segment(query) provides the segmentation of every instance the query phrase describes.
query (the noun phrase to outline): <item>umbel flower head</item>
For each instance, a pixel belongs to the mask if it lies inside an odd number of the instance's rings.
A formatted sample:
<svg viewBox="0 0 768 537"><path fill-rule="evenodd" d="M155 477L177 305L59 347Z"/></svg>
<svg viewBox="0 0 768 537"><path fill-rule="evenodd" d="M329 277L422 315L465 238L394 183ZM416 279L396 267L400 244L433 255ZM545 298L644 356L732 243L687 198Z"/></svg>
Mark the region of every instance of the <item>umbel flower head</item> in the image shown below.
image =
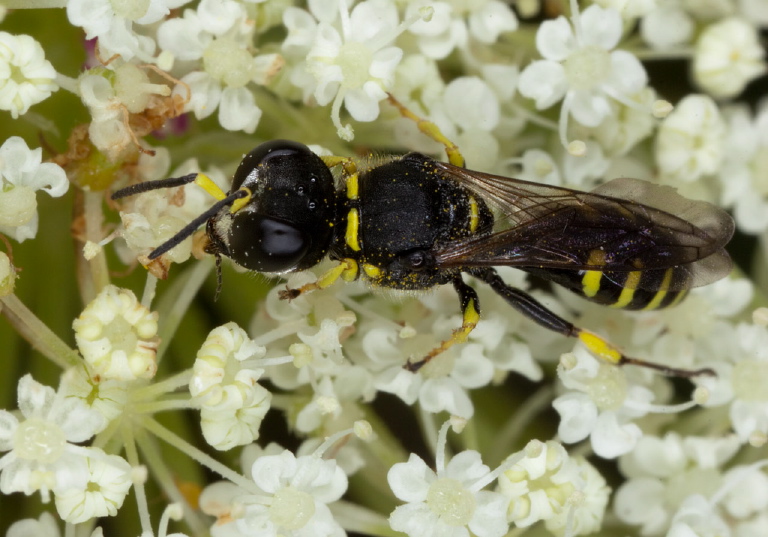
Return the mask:
<svg viewBox="0 0 768 537"><path fill-rule="evenodd" d="M236 446L249 444L258 438L260 425L270 406L271 393L257 383L265 370L257 367L258 361L267 351L249 338L243 329L232 322L212 330L199 351L193 367L193 374L189 385L191 395L200 402L202 430L206 441L216 449L227 450Z"/></svg>
<svg viewBox="0 0 768 537"><path fill-rule="evenodd" d="M152 378L157 370L156 351L159 341L157 334L157 315L141 305L131 291L107 285L73 323L76 341L85 361L105 380L133 380L139 378Z"/></svg>
<svg viewBox="0 0 768 537"><path fill-rule="evenodd" d="M79 487L87 474L86 461L81 447L74 445L90 438L105 425L104 418L78 399L65 397L65 393L58 392L33 380L30 375L25 375L18 384L19 417L5 410L0 410L0 452L5 452L0 458L0 491L4 494L19 492L29 495L39 491L44 501L48 501L50 492L64 491Z"/></svg>

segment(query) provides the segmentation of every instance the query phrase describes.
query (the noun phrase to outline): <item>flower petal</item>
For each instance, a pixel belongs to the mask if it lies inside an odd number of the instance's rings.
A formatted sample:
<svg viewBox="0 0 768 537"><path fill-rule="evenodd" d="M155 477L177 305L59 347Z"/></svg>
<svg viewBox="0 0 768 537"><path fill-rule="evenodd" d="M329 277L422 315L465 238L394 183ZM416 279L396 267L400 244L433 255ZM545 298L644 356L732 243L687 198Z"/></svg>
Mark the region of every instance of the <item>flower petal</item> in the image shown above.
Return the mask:
<svg viewBox="0 0 768 537"><path fill-rule="evenodd" d="M520 74L518 85L518 90L523 96L534 99L538 110L548 108L562 99L568 89L568 85L563 66L555 61L539 60L531 63Z"/></svg>

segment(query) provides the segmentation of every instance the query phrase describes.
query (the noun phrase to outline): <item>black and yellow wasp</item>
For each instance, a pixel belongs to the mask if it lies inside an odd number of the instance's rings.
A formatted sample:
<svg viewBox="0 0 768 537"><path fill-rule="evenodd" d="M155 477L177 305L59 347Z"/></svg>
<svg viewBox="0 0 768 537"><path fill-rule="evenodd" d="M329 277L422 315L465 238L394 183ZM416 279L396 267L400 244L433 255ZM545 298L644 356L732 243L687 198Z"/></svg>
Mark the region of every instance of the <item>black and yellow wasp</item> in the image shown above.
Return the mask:
<svg viewBox="0 0 768 537"><path fill-rule="evenodd" d="M340 278L349 281L362 277L374 286L415 291L451 283L458 294L463 314L463 324L445 342L420 359L405 366L414 371L454 344L464 341L481 317L477 293L461 276L466 273L486 283L518 311L544 327L581 340L594 354L614 364L635 363L685 377L710 371L686 371L627 357L610 343L556 315L525 292L505 284L493 266L512 266L563 286L592 301L612 307L637 310L669 307L679 302L690 289L716 281L729 273L732 263L724 248L735 228L729 214L708 203L686 199L672 189L633 179L615 179L588 193L468 170L458 149L430 122L414 115L393 98L389 99L403 115L416 121L423 132L445 145L450 163L443 163L417 152L365 166L351 157L320 157L301 144L280 139L261 144L244 157L226 194L202 174L142 183L114 192L113 200L146 191L197 182L219 201L148 256L155 260L206 223L207 251L219 260L223 255L249 270L280 274L311 268L327 257L339 263L314 283L281 292L287 300L314 289L327 287ZM339 169L336 180L331 169Z"/></svg>

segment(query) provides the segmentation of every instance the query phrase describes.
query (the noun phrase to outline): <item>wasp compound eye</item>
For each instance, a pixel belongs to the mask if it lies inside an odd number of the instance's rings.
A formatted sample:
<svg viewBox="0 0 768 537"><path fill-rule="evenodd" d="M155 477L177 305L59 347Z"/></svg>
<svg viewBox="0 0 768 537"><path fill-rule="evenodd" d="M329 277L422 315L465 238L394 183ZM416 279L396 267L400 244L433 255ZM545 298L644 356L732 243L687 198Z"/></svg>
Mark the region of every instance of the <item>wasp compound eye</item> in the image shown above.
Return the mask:
<svg viewBox="0 0 768 537"><path fill-rule="evenodd" d="M229 238L229 249L237 263L248 269L263 272L284 272L293 269L302 261L310 246L311 242L307 235L299 229L291 224L256 213L240 214L234 219Z"/></svg>

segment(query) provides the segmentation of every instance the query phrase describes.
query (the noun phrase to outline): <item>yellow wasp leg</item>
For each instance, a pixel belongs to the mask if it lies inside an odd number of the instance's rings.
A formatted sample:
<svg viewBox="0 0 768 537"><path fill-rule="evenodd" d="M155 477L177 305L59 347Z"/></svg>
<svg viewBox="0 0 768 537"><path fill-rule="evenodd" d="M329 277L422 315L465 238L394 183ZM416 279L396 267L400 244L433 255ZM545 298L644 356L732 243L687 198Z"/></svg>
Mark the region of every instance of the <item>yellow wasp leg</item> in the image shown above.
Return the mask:
<svg viewBox="0 0 768 537"><path fill-rule="evenodd" d="M477 294L473 288L462 281L461 276L457 276L452 282L460 298L463 317L461 326L452 333L451 336L436 347L418 361L414 362L409 361L404 367L410 371L415 372L425 365L435 357L444 352L454 345L466 342L469 335L476 326L480 319L480 312L478 298Z"/></svg>
<svg viewBox="0 0 768 537"><path fill-rule="evenodd" d="M289 300L296 298L302 294L320 289L324 289L330 286L340 278L346 281L352 281L357 278L359 268L357 263L354 259L346 258L341 260L339 264L333 267L320 277L317 281L305 284L296 289L287 288L279 292L280 299Z"/></svg>
<svg viewBox="0 0 768 537"><path fill-rule="evenodd" d="M457 145L447 138L440 130L436 124L428 120L418 116L401 103L392 95L388 93L388 99L391 104L396 107L403 117L413 120L417 125L420 131L444 146L450 163L461 168L465 166L465 160Z"/></svg>
<svg viewBox="0 0 768 537"><path fill-rule="evenodd" d="M327 167L331 168L336 166L341 165L344 171L345 175L351 175L357 173L357 167L355 162L353 158L348 157L338 156L320 156L321 159Z"/></svg>

